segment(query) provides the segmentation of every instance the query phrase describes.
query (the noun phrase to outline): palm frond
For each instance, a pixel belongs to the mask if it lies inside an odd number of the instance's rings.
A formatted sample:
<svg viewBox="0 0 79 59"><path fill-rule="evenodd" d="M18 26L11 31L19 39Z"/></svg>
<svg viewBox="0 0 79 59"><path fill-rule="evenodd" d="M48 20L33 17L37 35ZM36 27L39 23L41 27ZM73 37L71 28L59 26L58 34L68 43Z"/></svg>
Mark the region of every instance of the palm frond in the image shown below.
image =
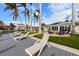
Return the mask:
<svg viewBox="0 0 79 59"><path fill-rule="evenodd" d="M22 7L26 8L26 3L21 3L16 7Z"/></svg>
<svg viewBox="0 0 79 59"><path fill-rule="evenodd" d="M9 15L12 16L14 12L13 12Z"/></svg>
<svg viewBox="0 0 79 59"><path fill-rule="evenodd" d="M35 11L40 12L39 8L38 10Z"/></svg>
<svg viewBox="0 0 79 59"><path fill-rule="evenodd" d="M18 11L16 3L5 3L6 7L4 10L7 11L7 10L11 10L12 11L11 15L13 15L13 20L16 20L18 15Z"/></svg>
<svg viewBox="0 0 79 59"><path fill-rule="evenodd" d="M13 10L13 8L9 7L7 7L3 10L5 11L9 10Z"/></svg>
<svg viewBox="0 0 79 59"><path fill-rule="evenodd" d="M32 3L29 4L32 5Z"/></svg>

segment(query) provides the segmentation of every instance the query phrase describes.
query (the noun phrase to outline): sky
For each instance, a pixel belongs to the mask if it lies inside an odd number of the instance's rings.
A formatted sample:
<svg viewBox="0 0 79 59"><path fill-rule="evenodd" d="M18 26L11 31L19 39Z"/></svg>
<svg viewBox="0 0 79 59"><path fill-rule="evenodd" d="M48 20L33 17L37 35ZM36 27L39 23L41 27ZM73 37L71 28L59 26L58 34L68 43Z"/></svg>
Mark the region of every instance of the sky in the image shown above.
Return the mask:
<svg viewBox="0 0 79 59"><path fill-rule="evenodd" d="M71 17L72 11L72 4L70 3L42 3L42 22L46 24L49 24L53 23L67 20L71 20L72 16ZM12 16L11 15L11 11L10 10L6 11L4 11L5 7L6 7L5 4L1 3L3 4L0 4L0 21L2 21L6 24L13 23L14 22ZM19 7L18 9L19 11L19 15L23 23L24 23L25 20L23 15L22 12L24 10L23 7ZM33 3L32 8L32 10L34 13L36 9L39 9L39 3ZM78 15L79 11L78 13L79 9L79 4L76 4L77 15L76 13L77 17ZM18 18L16 21L16 23L21 23ZM27 3L26 5L29 10L29 4ZM77 20L78 22L79 20L78 16L77 18L76 16ZM33 21L32 25L34 23ZM34 18L33 19L34 21Z"/></svg>

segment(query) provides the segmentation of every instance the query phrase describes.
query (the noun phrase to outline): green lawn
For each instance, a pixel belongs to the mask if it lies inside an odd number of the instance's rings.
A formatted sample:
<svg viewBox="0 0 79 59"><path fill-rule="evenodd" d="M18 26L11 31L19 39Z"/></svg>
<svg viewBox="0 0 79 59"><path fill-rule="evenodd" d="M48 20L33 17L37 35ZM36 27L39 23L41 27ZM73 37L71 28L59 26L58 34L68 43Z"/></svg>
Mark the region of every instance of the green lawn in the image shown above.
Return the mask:
<svg viewBox="0 0 79 59"><path fill-rule="evenodd" d="M52 42L64 45L74 48L79 49L79 35L72 34L70 37L57 37L51 36L49 37L49 41Z"/></svg>
<svg viewBox="0 0 79 59"><path fill-rule="evenodd" d="M26 31L22 31L22 34L26 34L27 32L28 31L24 32Z"/></svg>
<svg viewBox="0 0 79 59"><path fill-rule="evenodd" d="M33 36L40 39L42 39L43 35L41 32L40 34L36 35Z"/></svg>
<svg viewBox="0 0 79 59"><path fill-rule="evenodd" d="M37 33L38 32L30 32L29 35ZM26 31L22 31L22 34L25 34L29 31L24 32Z"/></svg>
<svg viewBox="0 0 79 59"><path fill-rule="evenodd" d="M29 35L37 33L38 32L30 32Z"/></svg>
<svg viewBox="0 0 79 59"><path fill-rule="evenodd" d="M74 48L79 49L79 35L77 34L71 34L71 36L69 37L58 37L50 36L49 38L49 42L53 42L59 44L67 46ZM43 35L44 34L37 34L39 35L34 35L34 37L41 39L42 39Z"/></svg>

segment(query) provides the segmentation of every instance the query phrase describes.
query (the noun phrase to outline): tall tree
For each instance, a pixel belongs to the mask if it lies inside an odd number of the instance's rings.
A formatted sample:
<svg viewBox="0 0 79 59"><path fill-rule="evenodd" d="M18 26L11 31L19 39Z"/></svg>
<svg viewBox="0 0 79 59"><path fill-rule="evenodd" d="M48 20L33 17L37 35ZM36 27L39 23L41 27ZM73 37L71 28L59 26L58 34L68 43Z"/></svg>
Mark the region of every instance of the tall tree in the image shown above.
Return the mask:
<svg viewBox="0 0 79 59"><path fill-rule="evenodd" d="M72 3L72 33L75 33L75 27L76 15L76 4L74 3Z"/></svg>
<svg viewBox="0 0 79 59"><path fill-rule="evenodd" d="M26 15L30 16L29 15L29 11L26 7L26 3L20 3L19 7L24 7L24 10L21 12L24 14L25 18L25 32L27 28L27 24ZM28 19L28 21L29 21L29 20Z"/></svg>
<svg viewBox="0 0 79 59"><path fill-rule="evenodd" d="M34 24L36 20L37 23L37 28L38 26L38 14L37 10L33 13L34 19ZM34 26L35 28L35 23Z"/></svg>
<svg viewBox="0 0 79 59"><path fill-rule="evenodd" d="M15 25L12 23L10 23L11 30L14 30Z"/></svg>
<svg viewBox="0 0 79 59"><path fill-rule="evenodd" d="M22 21L20 17L19 17L17 5L16 3L5 3L6 6L4 10L7 11L7 10L11 10L12 11L11 15L13 16L13 20L16 21L17 20L17 16L21 22L22 24Z"/></svg>
<svg viewBox="0 0 79 59"><path fill-rule="evenodd" d="M31 32L32 30L32 3L30 3L30 15L29 26Z"/></svg>
<svg viewBox="0 0 79 59"><path fill-rule="evenodd" d="M41 12L42 14L42 4L40 2L39 6L40 10L39 21L39 33L43 32L41 30L41 26L42 16Z"/></svg>
<svg viewBox="0 0 79 59"><path fill-rule="evenodd" d="M27 9L27 13L28 19L28 30L30 30L29 27L29 21L30 17L29 19L30 15L29 12L30 14L29 9Z"/></svg>
<svg viewBox="0 0 79 59"><path fill-rule="evenodd" d="M0 21L0 24L4 24L3 21Z"/></svg>
<svg viewBox="0 0 79 59"><path fill-rule="evenodd" d="M40 13L40 9L36 9L38 10L35 10L34 14L33 12L35 19L36 17L37 24L38 26L36 27L40 28L39 25L40 15L39 17ZM38 30L39 30L39 29L38 28Z"/></svg>

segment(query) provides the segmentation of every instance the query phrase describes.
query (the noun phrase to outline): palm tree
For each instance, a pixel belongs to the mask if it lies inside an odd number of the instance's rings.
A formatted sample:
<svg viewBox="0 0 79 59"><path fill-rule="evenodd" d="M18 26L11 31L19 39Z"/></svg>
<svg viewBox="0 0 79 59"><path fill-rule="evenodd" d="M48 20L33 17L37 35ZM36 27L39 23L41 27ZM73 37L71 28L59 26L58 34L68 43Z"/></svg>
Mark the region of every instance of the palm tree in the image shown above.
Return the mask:
<svg viewBox="0 0 79 59"><path fill-rule="evenodd" d="M15 25L12 23L10 23L10 27L11 29L9 30L14 30Z"/></svg>
<svg viewBox="0 0 79 59"><path fill-rule="evenodd" d="M37 13L38 13L37 10L33 13L33 16L34 16L34 22L36 21L38 26L38 17L39 17ZM34 27L35 27L35 23L34 23ZM39 27L37 26L37 27Z"/></svg>
<svg viewBox="0 0 79 59"><path fill-rule="evenodd" d="M41 26L42 14L41 16L42 10L41 11L42 7L42 4L40 2L39 6L40 10L39 21L39 33L43 32L41 30Z"/></svg>
<svg viewBox="0 0 79 59"><path fill-rule="evenodd" d="M3 21L0 21L0 24L4 24Z"/></svg>
<svg viewBox="0 0 79 59"><path fill-rule="evenodd" d="M28 26L29 24L29 9L26 8L26 3L22 3L18 6L20 7L24 7L24 11L21 13L23 13L25 17L25 28L27 28L27 27L26 24L27 25L26 14L28 17ZM26 32L26 29L25 30Z"/></svg>
<svg viewBox="0 0 79 59"><path fill-rule="evenodd" d="M28 19L28 30L30 30L29 27L29 20L30 14L29 13L29 9L27 9L27 13Z"/></svg>
<svg viewBox="0 0 79 59"><path fill-rule="evenodd" d="M32 3L30 3L30 17L29 24L30 22L29 26L31 32L32 30Z"/></svg>
<svg viewBox="0 0 79 59"><path fill-rule="evenodd" d="M34 16L35 17L37 22L39 26L39 33L41 33L41 18L40 9L39 9L35 11Z"/></svg>
<svg viewBox="0 0 79 59"><path fill-rule="evenodd" d="M43 32L41 30L41 20L42 20L41 16L42 18L41 14L42 10L41 12L41 2L39 6L40 9L36 10L37 15L34 16L38 19L37 20L39 25L39 33Z"/></svg>
<svg viewBox="0 0 79 59"><path fill-rule="evenodd" d="M72 3L72 33L75 33L75 26L76 14L76 4L74 3Z"/></svg>
<svg viewBox="0 0 79 59"><path fill-rule="evenodd" d="M35 28L36 19L34 17L34 30Z"/></svg>
<svg viewBox="0 0 79 59"><path fill-rule="evenodd" d="M24 7L24 11L22 13L24 14L25 18L25 32L26 30L26 3L22 3L21 2L20 7Z"/></svg>
<svg viewBox="0 0 79 59"><path fill-rule="evenodd" d="M4 10L7 11L7 10L11 10L12 11L11 15L13 16L13 21L16 21L17 20L17 16L21 22L22 24L22 21L19 16L18 13L17 4L15 3L5 3L6 6Z"/></svg>

